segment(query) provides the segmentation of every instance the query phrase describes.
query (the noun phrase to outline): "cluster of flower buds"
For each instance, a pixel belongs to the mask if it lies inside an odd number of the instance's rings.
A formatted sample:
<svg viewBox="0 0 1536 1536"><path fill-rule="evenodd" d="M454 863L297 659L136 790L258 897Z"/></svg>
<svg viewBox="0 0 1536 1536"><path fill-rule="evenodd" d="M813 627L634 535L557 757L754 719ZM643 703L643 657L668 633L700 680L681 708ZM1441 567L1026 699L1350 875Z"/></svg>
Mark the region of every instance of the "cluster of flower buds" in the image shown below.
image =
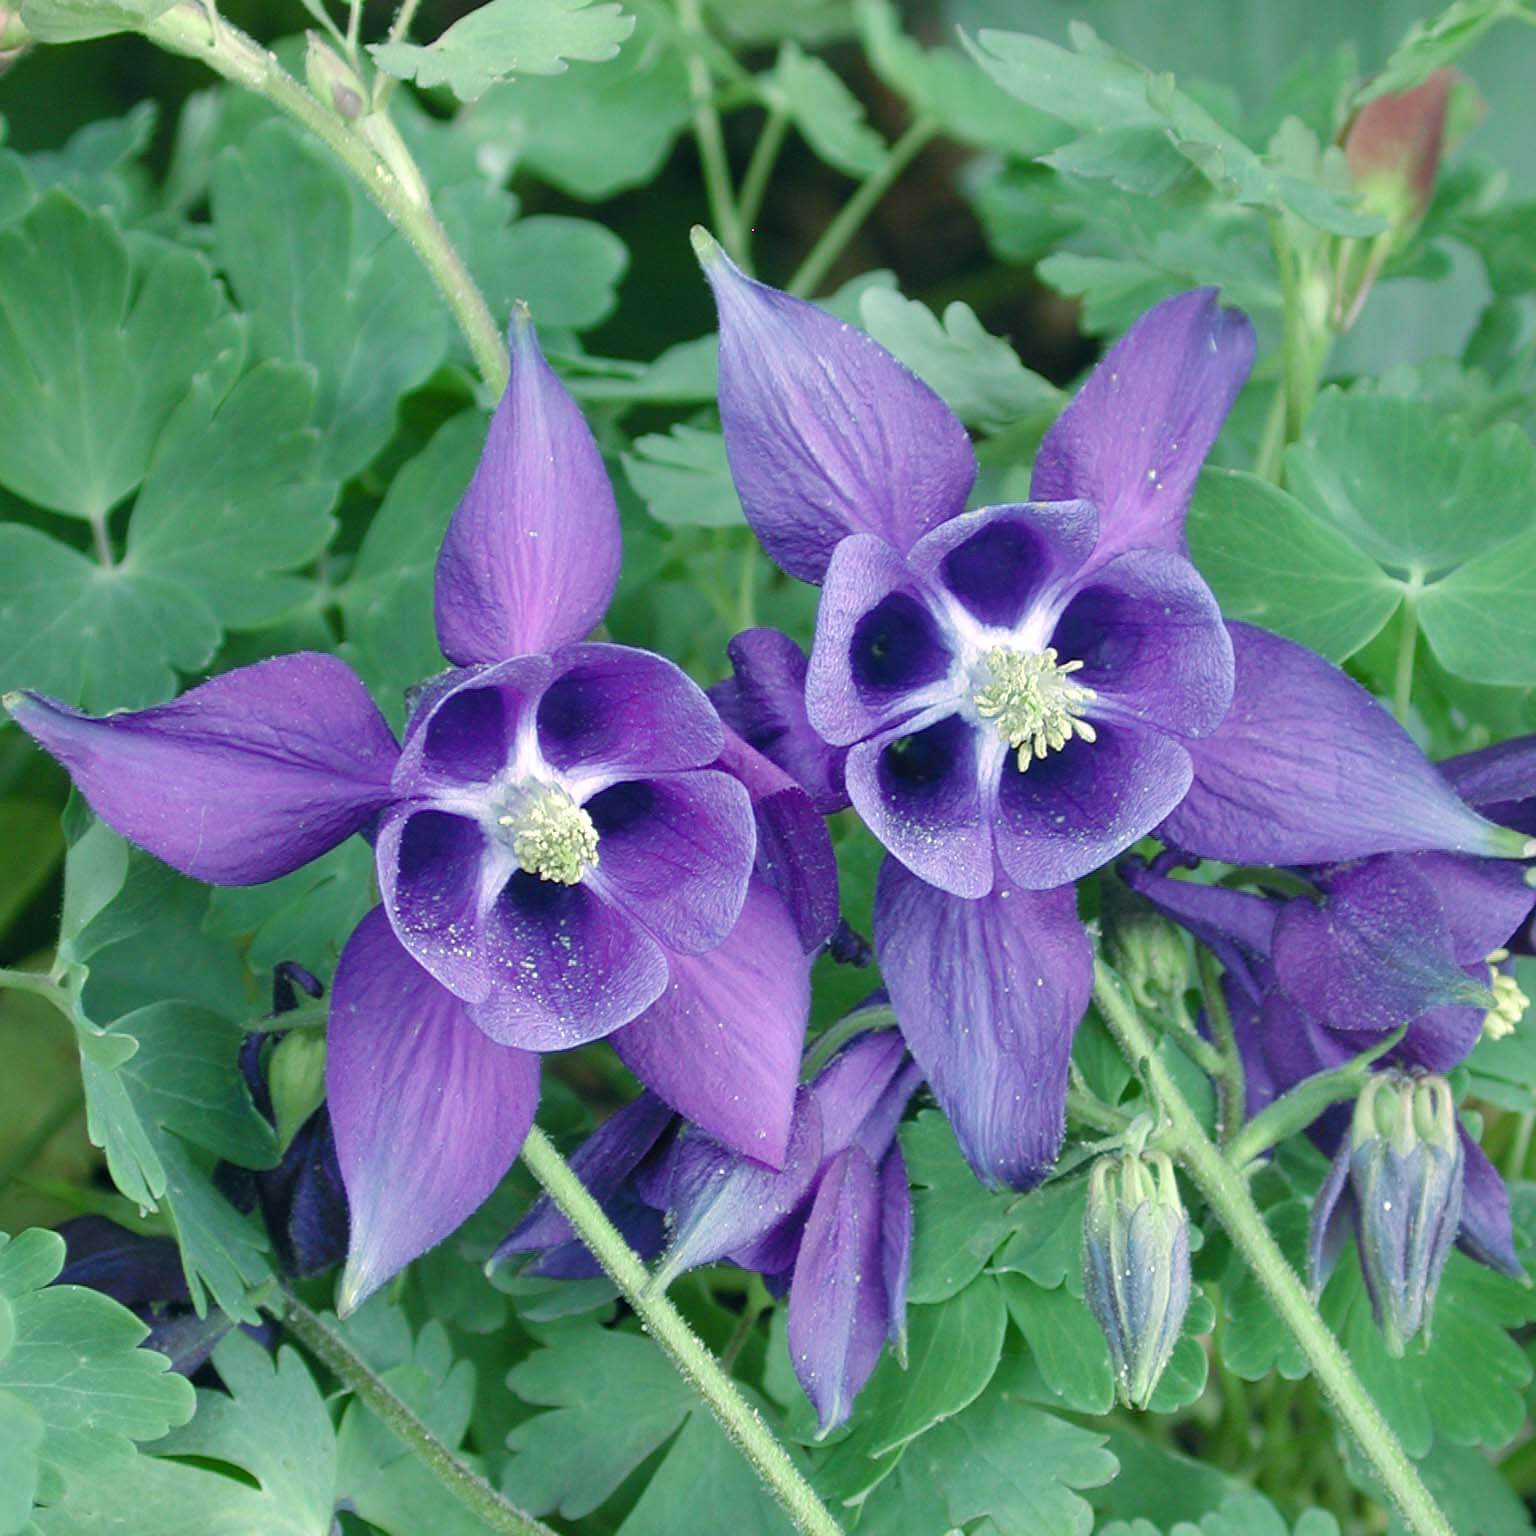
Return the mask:
<svg viewBox="0 0 1536 1536"><path fill-rule="evenodd" d="M1084 1229L1084 1295L1108 1342L1119 1398L1128 1408L1145 1409L1180 1337L1191 1292L1189 1221L1178 1192L1175 1173L1167 1154L1127 1152L1100 1158L1091 1171Z"/></svg>

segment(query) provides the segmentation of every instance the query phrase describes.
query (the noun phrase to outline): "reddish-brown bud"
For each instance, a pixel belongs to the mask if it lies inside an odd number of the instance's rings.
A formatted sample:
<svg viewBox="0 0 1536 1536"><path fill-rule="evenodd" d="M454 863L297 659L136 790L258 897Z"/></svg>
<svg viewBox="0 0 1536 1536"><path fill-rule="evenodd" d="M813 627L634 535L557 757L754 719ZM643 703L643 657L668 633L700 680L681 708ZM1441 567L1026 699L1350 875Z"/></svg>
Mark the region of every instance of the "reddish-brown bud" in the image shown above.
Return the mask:
<svg viewBox="0 0 1536 1536"><path fill-rule="evenodd" d="M1452 69L1439 69L1414 89L1375 97L1357 112L1344 133L1343 145L1352 176L1366 210L1384 217L1396 231L1416 225L1431 201L1445 143L1448 101L1459 76Z"/></svg>

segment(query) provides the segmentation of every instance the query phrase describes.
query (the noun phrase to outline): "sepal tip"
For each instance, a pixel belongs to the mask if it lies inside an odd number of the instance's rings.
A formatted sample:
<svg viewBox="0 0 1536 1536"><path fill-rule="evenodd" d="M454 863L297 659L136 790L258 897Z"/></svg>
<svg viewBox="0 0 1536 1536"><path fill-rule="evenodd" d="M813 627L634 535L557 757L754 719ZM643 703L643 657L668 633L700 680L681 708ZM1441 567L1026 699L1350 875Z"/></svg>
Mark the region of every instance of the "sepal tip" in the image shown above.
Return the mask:
<svg viewBox="0 0 1536 1536"><path fill-rule="evenodd" d="M695 224L690 228L689 239L697 259L706 270L721 260L724 254L722 248L709 231L703 225Z"/></svg>

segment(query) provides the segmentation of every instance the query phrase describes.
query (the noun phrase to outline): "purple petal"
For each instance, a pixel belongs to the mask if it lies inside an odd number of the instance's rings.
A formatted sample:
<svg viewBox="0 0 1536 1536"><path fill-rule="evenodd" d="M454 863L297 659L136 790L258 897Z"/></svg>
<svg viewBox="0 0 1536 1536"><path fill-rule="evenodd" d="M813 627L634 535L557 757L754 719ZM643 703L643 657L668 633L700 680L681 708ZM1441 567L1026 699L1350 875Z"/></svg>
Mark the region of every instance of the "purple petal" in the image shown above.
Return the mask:
<svg viewBox="0 0 1536 1536"><path fill-rule="evenodd" d="M880 842L920 878L959 897L976 898L991 890L993 880L992 833L980 778L983 738L976 728L956 713L908 734L899 726L853 748L847 762L847 785L856 810Z"/></svg>
<svg viewBox="0 0 1536 1536"><path fill-rule="evenodd" d="M1456 961L1462 965L1480 965L1493 950L1507 946L1510 938L1519 929L1536 905L1536 890L1526 883L1524 869L1517 862L1489 860L1461 855L1430 852L1408 856L1408 861L1434 890L1449 925Z"/></svg>
<svg viewBox="0 0 1536 1536"><path fill-rule="evenodd" d="M750 798L742 783L724 772L702 771L629 781L603 790L584 804L598 835L598 865L586 877L587 884L607 902L630 915L662 944L679 953L699 954L720 944L733 929L741 912L755 856L756 835Z"/></svg>
<svg viewBox="0 0 1536 1536"><path fill-rule="evenodd" d="M710 697L727 726L801 785L818 811L826 816L848 807L842 774L847 749L831 747L809 724L805 699L807 658L796 643L782 632L767 627L740 632L727 644L734 675L709 690Z"/></svg>
<svg viewBox="0 0 1536 1536"><path fill-rule="evenodd" d="M351 1212L350 1250L338 1307L349 1313L400 1269L452 1232L486 1199L516 1158L533 1118L538 1094L538 1057L494 1043L472 1023L463 1004L431 979L399 945L382 907L375 907L355 930L339 961L333 989L327 1043L327 1096Z"/></svg>
<svg viewBox="0 0 1536 1536"><path fill-rule="evenodd" d="M720 320L720 409L731 470L747 519L770 556L790 574L811 582L820 582L837 542L852 532L874 532L905 551L929 529L961 512L976 475L974 454L964 428L934 392L870 338L811 305L747 278L712 245L702 260L717 301Z"/></svg>
<svg viewBox="0 0 1536 1536"><path fill-rule="evenodd" d="M1463 799L1488 818L1530 834L1536 834L1536 734L1488 747L1441 762L1438 766Z"/></svg>
<svg viewBox="0 0 1536 1536"><path fill-rule="evenodd" d="M550 651L583 636L601 620L617 581L621 550L618 512L602 459L586 421L542 356L525 310L517 315L511 330L511 373L507 389L492 417L481 460L446 532L437 561L435 615L443 653L461 665Z"/></svg>
<svg viewBox="0 0 1536 1536"><path fill-rule="evenodd" d="M790 1290L788 1309L788 1344L795 1373L817 1413L820 1436L848 1419L854 1399L876 1365L889 1328L890 1309L883 1278L881 1190L875 1168L861 1148L853 1146L838 1154L826 1171L807 1220Z"/></svg>
<svg viewBox="0 0 1536 1536"><path fill-rule="evenodd" d="M859 1140L861 1129L881 1105L891 1086L901 1078L906 1045L897 1030L883 1029L859 1035L837 1053L817 1075L810 1090L820 1112L825 1154L837 1152ZM885 1146L864 1148L876 1160L885 1152ZM906 1090L908 1098L916 1085L910 1084Z"/></svg>
<svg viewBox="0 0 1536 1536"><path fill-rule="evenodd" d="M1429 1009L1447 1004L1475 1005L1476 1023L1484 1010L1479 991L1456 961L1451 933L1435 890L1407 857L1383 856L1344 867L1327 878L1323 905L1301 896L1282 906L1273 931L1273 965L1278 983L1294 1001L1332 1029L1386 1034Z"/></svg>
<svg viewBox="0 0 1536 1536"><path fill-rule="evenodd" d="M1098 516L1092 505L1083 501L1057 503L997 506L966 513L937 527L913 548L908 559L912 569L949 592L977 623L994 628L1015 629L1034 609L1050 606L1062 586L1081 568L1092 553L1098 537Z"/></svg>
<svg viewBox="0 0 1536 1536"><path fill-rule="evenodd" d="M777 1227L805 1198L822 1167L822 1137L819 1113L803 1088L797 1096L789 1143L781 1170L728 1150L704 1134L692 1134L677 1142L666 1171L666 1203L674 1215L674 1242L663 1263L661 1274L670 1275L738 1253Z"/></svg>
<svg viewBox="0 0 1536 1536"><path fill-rule="evenodd" d="M589 775L610 779L702 767L716 759L723 746L723 731L718 716L703 691L674 664L649 652L610 644L589 643L566 647L554 657L555 674L537 706L538 745L546 762L575 781Z"/></svg>
<svg viewBox="0 0 1536 1536"><path fill-rule="evenodd" d="M1477 1143L1461 1126L1459 1132L1464 1155L1464 1189L1461 1225L1456 1244L1477 1261L1517 1278L1525 1278L1525 1271L1514 1248L1509 1198L1503 1179Z"/></svg>
<svg viewBox="0 0 1536 1536"><path fill-rule="evenodd" d="M876 893L876 944L881 970L905 1039L952 1125L973 1171L987 1184L1030 1188L1044 1177L1057 1156L1065 1130L1065 1096L1072 1038L1092 989L1092 949L1077 913L1073 888L1034 892L1002 882L981 900L967 901L938 891L888 858L881 870Z"/></svg>
<svg viewBox="0 0 1536 1536"><path fill-rule="evenodd" d="M636 1168L650 1154L671 1127L675 1118L673 1109L651 1092L644 1092L608 1117L570 1157L570 1166L600 1206L607 1207L630 1180ZM576 1235L567 1218L547 1195L541 1195L514 1229L493 1253L491 1262L497 1262L518 1253L545 1250L571 1242Z"/></svg>
<svg viewBox="0 0 1536 1536"><path fill-rule="evenodd" d="M906 1357L906 1308L910 1269L913 1226L911 1199L907 1171L899 1145L893 1142L880 1164L881 1206L881 1269L888 1305L888 1337L895 1346L904 1365Z"/></svg>
<svg viewBox="0 0 1536 1536"><path fill-rule="evenodd" d="M1044 890L1072 882L1117 856L1157 826L1184 797L1191 777L1189 753L1179 741L1138 725L1100 720L1092 743L1077 737L1021 772L1011 751L1004 760L997 802L996 844L999 861L1012 880L1029 889Z"/></svg>
<svg viewBox="0 0 1536 1536"><path fill-rule="evenodd" d="M1184 517L1198 472L1251 368L1255 346L1253 327L1240 311L1219 309L1214 290L1202 289L1168 298L1144 314L1098 364L1081 390L1046 435L1035 461L1029 494L1034 501L1088 500L1098 508L1102 531L1096 562L1132 548L1184 549Z"/></svg>
<svg viewBox="0 0 1536 1536"><path fill-rule="evenodd" d="M931 703L936 693L954 694L944 686L954 660L948 639L906 561L884 539L862 534L841 542L827 571L806 680L806 707L811 725L825 740L841 747L851 744Z"/></svg>
<svg viewBox="0 0 1536 1536"><path fill-rule="evenodd" d="M1440 849L1505 857L1521 857L1526 839L1477 817L1459 798L1385 709L1345 673L1296 643L1245 624L1232 623L1237 689L1231 711L1212 737L1188 744L1196 772L1188 795L1159 834L1188 852L1233 863L1316 864L1386 852Z"/></svg>
<svg viewBox="0 0 1536 1536"><path fill-rule="evenodd" d="M495 1040L527 1050L560 1050L598 1038L632 1019L659 996L668 976L665 954L632 918L614 909L586 884L564 885L518 871L510 874L486 855L486 841L478 824L444 812L406 807L384 819L377 841L377 864L381 893L401 943L442 985L472 1006L476 1023Z"/></svg>
<svg viewBox="0 0 1536 1536"><path fill-rule="evenodd" d="M88 1214L68 1219L56 1229L65 1243L65 1262L54 1283L90 1287L133 1309L155 1303L191 1301L177 1243L171 1238L135 1233L100 1215Z"/></svg>
<svg viewBox="0 0 1536 1536"><path fill-rule="evenodd" d="M488 785L506 772L519 733L525 733L553 673L548 657L526 656L486 666L450 670L427 683L414 695L394 782L398 796L430 798L443 786Z"/></svg>
<svg viewBox="0 0 1536 1536"><path fill-rule="evenodd" d="M1059 618L1051 641L1063 661L1080 660L1085 665L1072 681L1091 688L1100 696L1083 712L1096 721L1101 717L1127 719L1185 737L1203 737L1215 730L1231 706L1234 683L1232 645L1214 596L1191 564L1180 555L1160 550L1140 550L1118 556L1097 569L1089 584L1074 593Z"/></svg>
<svg viewBox="0 0 1536 1536"><path fill-rule="evenodd" d="M837 867L828 828L804 789L770 760L752 748L728 727L725 748L715 766L739 779L751 797L757 832L754 871L773 886L789 909L806 953L814 953L829 941L839 922Z"/></svg>
<svg viewBox="0 0 1536 1536"><path fill-rule="evenodd" d="M346 840L391 799L390 779L398 751L389 727L350 668L330 655L298 652L222 674L162 706L94 718L33 693L5 695L5 706L19 725L62 763L96 814L117 832L192 878L225 885L256 884L290 873Z"/></svg>
<svg viewBox="0 0 1536 1536"><path fill-rule="evenodd" d="M787 908L767 883L754 879L735 928L718 948L702 956L669 955L670 979L664 992L645 1012L611 1037L615 1050L636 1075L681 1114L724 1145L774 1167L782 1167L787 1151L810 995L809 967Z"/></svg>
<svg viewBox="0 0 1536 1536"><path fill-rule="evenodd" d="M1320 1296L1353 1229L1354 1198L1348 1183L1352 1151L1347 1142L1340 1146L1330 1165L1329 1171L1313 1202L1308 1227L1308 1279L1313 1298Z"/></svg>

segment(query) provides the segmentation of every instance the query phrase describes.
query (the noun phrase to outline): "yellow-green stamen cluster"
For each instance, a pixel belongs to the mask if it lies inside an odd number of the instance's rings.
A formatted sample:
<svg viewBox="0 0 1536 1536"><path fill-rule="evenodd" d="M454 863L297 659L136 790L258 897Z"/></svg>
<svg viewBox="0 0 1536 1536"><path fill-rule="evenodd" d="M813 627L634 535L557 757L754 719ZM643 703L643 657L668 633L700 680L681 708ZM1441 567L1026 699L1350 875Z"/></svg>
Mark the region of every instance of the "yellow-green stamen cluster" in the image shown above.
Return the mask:
<svg viewBox="0 0 1536 1536"><path fill-rule="evenodd" d="M1054 646L1038 653L999 648L992 651L985 660L991 681L973 696L979 716L993 721L1010 747L1017 750L1019 771L1027 770L1031 762L1065 746L1075 736L1091 743L1097 738L1093 726L1080 717L1080 709L1096 697L1095 690L1072 681L1070 675L1084 666L1079 659L1060 664Z"/></svg>
<svg viewBox="0 0 1536 1536"><path fill-rule="evenodd" d="M1514 976L1504 973L1498 967L1510 957L1508 949L1498 949L1488 956L1490 987L1494 1001L1483 1020L1482 1031L1490 1039L1501 1039L1514 1032L1530 1005L1530 1000L1520 987Z"/></svg>
<svg viewBox="0 0 1536 1536"><path fill-rule="evenodd" d="M521 869L544 880L567 885L577 884L598 862L598 832L589 814L559 789L546 789L537 792L515 811L500 815L497 823L510 833L513 852Z"/></svg>

